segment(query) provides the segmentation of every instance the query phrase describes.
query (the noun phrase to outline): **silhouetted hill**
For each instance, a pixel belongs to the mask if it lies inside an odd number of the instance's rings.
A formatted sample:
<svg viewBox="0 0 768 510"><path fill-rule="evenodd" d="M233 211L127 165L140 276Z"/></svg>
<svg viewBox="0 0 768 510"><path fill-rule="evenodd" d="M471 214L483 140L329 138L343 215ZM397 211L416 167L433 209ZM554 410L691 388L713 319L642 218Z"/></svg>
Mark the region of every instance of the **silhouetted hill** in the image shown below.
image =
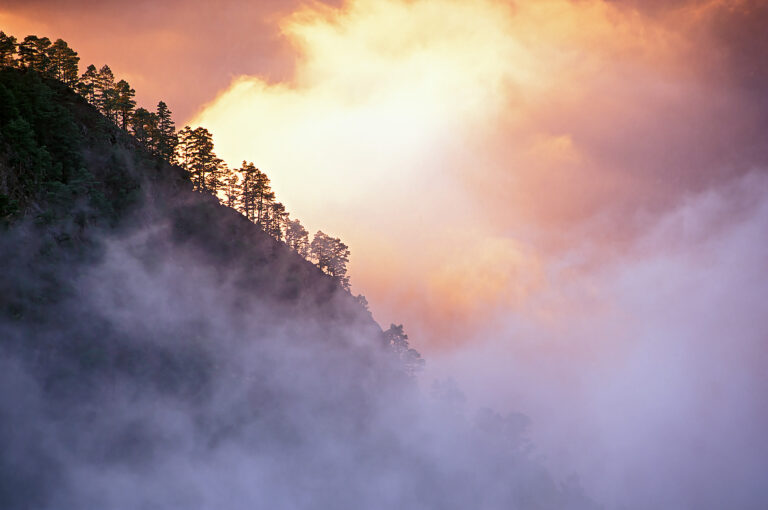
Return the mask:
<svg viewBox="0 0 768 510"><path fill-rule="evenodd" d="M235 211L194 190L185 172L146 152L137 142L62 84L20 69L0 71L0 311L0 509L266 508L388 509L393 508L592 508L575 486L557 484L528 454L520 416L503 417L488 411L472 422L447 399L424 399L368 312L332 278Z"/></svg>

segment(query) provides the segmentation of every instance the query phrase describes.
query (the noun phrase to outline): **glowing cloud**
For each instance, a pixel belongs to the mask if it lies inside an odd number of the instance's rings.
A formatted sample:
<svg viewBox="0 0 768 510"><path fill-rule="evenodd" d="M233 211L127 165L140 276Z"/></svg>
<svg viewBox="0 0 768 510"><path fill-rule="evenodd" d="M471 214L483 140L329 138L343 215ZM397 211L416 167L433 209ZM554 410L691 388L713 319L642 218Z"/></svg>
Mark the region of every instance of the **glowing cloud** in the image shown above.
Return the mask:
<svg viewBox="0 0 768 510"><path fill-rule="evenodd" d="M282 20L282 31L299 55L293 80L271 85L260 77L242 76L192 120L213 130L219 154L232 164L251 159L271 175L276 190L291 212L314 229L325 228L353 246L352 283L366 292L380 320L402 320L426 342L438 341L437 324L448 324L449 336L458 337L487 317L475 311L517 304L524 295L544 283L540 267L552 247L572 246L575 239L591 238L595 251L613 250L649 219L672 206L680 194L701 190L721 176L725 149L747 123L736 99L701 79L701 73L685 64L693 51L690 37L668 28L669 23L605 1L465 2L450 0L352 0L341 8L312 5ZM729 132L704 126L714 116L732 124ZM707 149L691 157L694 145L721 152L717 166ZM510 274L517 289L509 293Z"/></svg>

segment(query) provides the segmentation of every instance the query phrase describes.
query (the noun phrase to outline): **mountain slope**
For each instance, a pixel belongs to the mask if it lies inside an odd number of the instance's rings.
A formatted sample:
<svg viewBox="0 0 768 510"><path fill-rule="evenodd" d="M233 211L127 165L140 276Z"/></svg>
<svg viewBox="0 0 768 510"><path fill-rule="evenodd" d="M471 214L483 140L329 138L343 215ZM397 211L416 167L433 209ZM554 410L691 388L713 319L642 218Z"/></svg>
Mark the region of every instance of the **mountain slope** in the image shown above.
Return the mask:
<svg viewBox="0 0 768 510"><path fill-rule="evenodd" d="M0 71L0 190L5 223L0 238L0 415L0 507L6 509L43 508L334 508L592 508L574 485L559 485L527 454L523 419L486 411L472 422L448 399L424 399L384 341L381 330L364 308L335 281L236 212L193 190L184 172L144 152L136 142L61 84L18 69Z"/></svg>

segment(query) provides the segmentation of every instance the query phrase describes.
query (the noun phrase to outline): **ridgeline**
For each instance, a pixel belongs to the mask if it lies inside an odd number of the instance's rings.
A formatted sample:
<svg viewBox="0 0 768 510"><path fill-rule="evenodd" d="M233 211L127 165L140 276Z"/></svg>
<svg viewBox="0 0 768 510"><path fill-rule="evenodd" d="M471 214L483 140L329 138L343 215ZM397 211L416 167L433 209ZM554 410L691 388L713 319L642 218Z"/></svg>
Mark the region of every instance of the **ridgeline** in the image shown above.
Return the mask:
<svg viewBox="0 0 768 510"><path fill-rule="evenodd" d="M241 190L235 199L212 185L211 167L197 168L177 142L173 154L130 127L138 110L111 117L77 88L77 72L40 72L35 59L9 64L0 34L0 162L0 450L0 509L268 508L313 509L594 508L574 483L559 484L531 457L524 416L483 411L475 420L465 418L460 391L450 384L437 384L428 399L417 389L416 374L424 364L399 325L382 332L361 298L349 294L344 243L323 234L318 243L291 244L288 222L277 222L268 188L256 186L250 198ZM58 54L72 56L57 42Z"/></svg>

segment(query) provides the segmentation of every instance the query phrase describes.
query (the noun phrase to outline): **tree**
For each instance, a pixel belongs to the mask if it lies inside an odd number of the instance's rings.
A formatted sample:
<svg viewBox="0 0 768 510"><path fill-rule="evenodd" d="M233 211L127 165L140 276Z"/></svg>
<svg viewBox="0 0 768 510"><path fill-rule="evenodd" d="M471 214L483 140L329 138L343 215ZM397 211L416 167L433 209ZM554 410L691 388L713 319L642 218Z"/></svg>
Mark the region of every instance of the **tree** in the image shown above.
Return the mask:
<svg viewBox="0 0 768 510"><path fill-rule="evenodd" d="M6 35L4 32L0 31L0 67L15 66L16 64L15 57L17 50L17 41L15 37Z"/></svg>
<svg viewBox="0 0 768 510"><path fill-rule="evenodd" d="M170 163L173 158L174 151L178 141L174 123L171 117L171 113L165 102L160 101L157 106L157 129L156 154Z"/></svg>
<svg viewBox="0 0 768 510"><path fill-rule="evenodd" d="M284 227L287 219L288 214L283 204L279 202L272 202L269 207L268 216L265 221L264 228L265 231L274 238L278 240L282 240Z"/></svg>
<svg viewBox="0 0 768 510"><path fill-rule="evenodd" d="M300 255L306 259L309 255L309 244L308 233L298 220L287 220L285 231L285 242Z"/></svg>
<svg viewBox="0 0 768 510"><path fill-rule="evenodd" d="M240 179L237 173L233 172L229 172L223 180L224 187L225 205L230 208L237 209L240 203L242 190Z"/></svg>
<svg viewBox="0 0 768 510"><path fill-rule="evenodd" d="M130 129L136 140L144 147L151 151L155 149L158 127L157 129L158 120L156 115L143 108L138 108L134 113L130 121Z"/></svg>
<svg viewBox="0 0 768 510"><path fill-rule="evenodd" d="M98 72L95 85L95 106L107 117L114 122L116 121L115 110L116 93L115 88L114 74L108 65L104 65Z"/></svg>
<svg viewBox="0 0 768 510"><path fill-rule="evenodd" d="M383 332L383 339L385 344L391 351L401 364L405 372L409 377L413 377L424 367L425 363L419 352L409 346L408 337L404 332L403 325L399 325L391 324L390 328Z"/></svg>
<svg viewBox="0 0 768 510"><path fill-rule="evenodd" d="M216 195L221 186L220 178L225 168L224 162L215 155L211 132L204 128L198 127L193 130L189 126L185 126L179 133L179 141L176 153L179 164L190 173L193 184L196 190L210 193Z"/></svg>
<svg viewBox="0 0 768 510"><path fill-rule="evenodd" d="M114 102L113 104L117 119L122 129L127 129L129 121L136 103L134 99L135 95L135 90L124 80L120 80L115 86Z"/></svg>
<svg viewBox="0 0 768 510"><path fill-rule="evenodd" d="M256 223L264 229L271 205L275 199L275 194L271 191L270 180L265 173L257 170L254 180L252 184L252 189L254 194L256 211Z"/></svg>
<svg viewBox="0 0 768 510"><path fill-rule="evenodd" d="M80 58L75 51L70 48L66 42L61 39L57 39L50 47L47 52L50 64L50 72L53 77L63 82L69 86L74 86L78 80L78 66Z"/></svg>
<svg viewBox="0 0 768 510"><path fill-rule="evenodd" d="M253 163L244 161L239 171L242 178L240 186L240 192L239 207L241 212L251 221L255 221L256 217L256 202L255 183L257 179L257 175L261 173Z"/></svg>
<svg viewBox="0 0 768 510"><path fill-rule="evenodd" d="M50 69L50 59L48 53L51 42L47 37L39 38L33 35L28 35L18 46L19 61L22 67L34 70L43 74L48 74Z"/></svg>
<svg viewBox="0 0 768 510"><path fill-rule="evenodd" d="M205 187L202 191L206 191L216 196L218 196L219 191L224 190L226 177L230 172L226 163L222 160L220 158L214 157L210 165L207 170L205 180Z"/></svg>
<svg viewBox="0 0 768 510"><path fill-rule="evenodd" d="M80 78L76 87L79 94L87 100L91 104L95 106L97 105L96 100L96 91L99 84L99 73L94 65L90 64Z"/></svg>
<svg viewBox="0 0 768 510"><path fill-rule="evenodd" d="M310 251L314 259L316 264L322 271L331 276L346 290L349 290L349 278L346 274L350 252L348 246L343 243L340 239L330 237L319 230L315 235L310 245Z"/></svg>

